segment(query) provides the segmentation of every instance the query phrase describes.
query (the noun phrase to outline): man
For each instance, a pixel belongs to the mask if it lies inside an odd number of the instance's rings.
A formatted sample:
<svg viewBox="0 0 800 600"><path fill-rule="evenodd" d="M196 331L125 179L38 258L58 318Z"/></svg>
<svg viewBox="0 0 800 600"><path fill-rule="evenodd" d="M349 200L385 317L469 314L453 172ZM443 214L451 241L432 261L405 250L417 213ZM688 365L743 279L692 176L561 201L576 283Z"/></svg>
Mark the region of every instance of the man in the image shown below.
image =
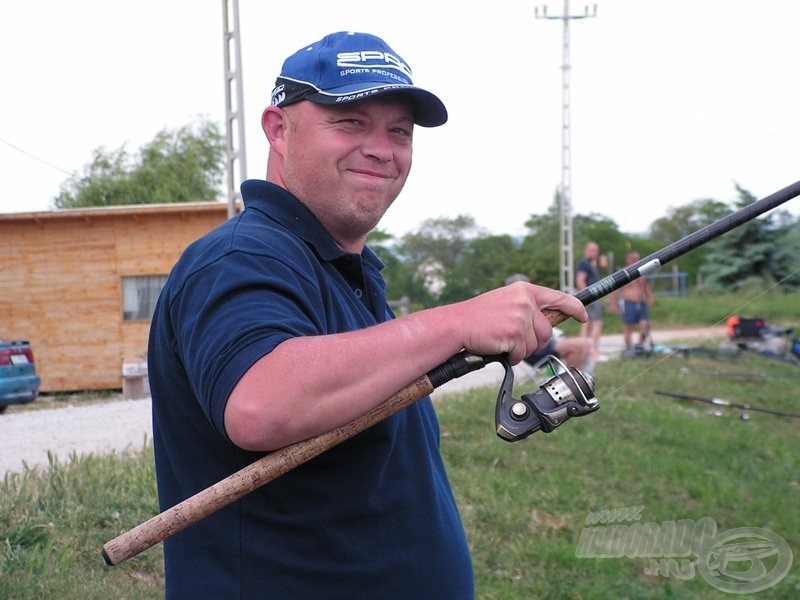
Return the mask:
<svg viewBox="0 0 800 600"><path fill-rule="evenodd" d="M618 292L621 300L620 308L624 327L623 334L625 346L622 356L633 356L635 352L633 341L634 330L638 328L639 334L639 346L644 345L650 334L650 320L649 309L654 305L654 298L650 284L645 277L640 277L621 288ZM631 266L641 259L638 251L632 250L626 256L626 266Z"/></svg>
<svg viewBox="0 0 800 600"><path fill-rule="evenodd" d="M599 247L596 242L589 242L585 247L584 254L576 267L575 284L579 291L597 282L600 278L598 269ZM600 353L600 338L602 331L602 311L600 302L597 301L586 307L589 318L587 322L581 324L580 337L587 337L591 340L592 348L592 358L596 361L602 361L604 357Z"/></svg>
<svg viewBox="0 0 800 600"><path fill-rule="evenodd" d="M479 355L506 353L514 365L549 340L551 327L541 310L551 308L585 321L586 314L578 299L524 282L498 289L466 301L394 318L385 299L380 259L364 244L367 236L400 192L411 167L414 124L435 128L448 119L440 98L413 85L409 67L383 40L368 34L340 32L302 48L285 61L261 124L270 146L265 181L249 180L241 184L245 210L188 248L168 278L154 314L148 358L153 405L157 480L162 511L270 452L350 422L464 348ZM438 425L431 401L427 397L170 538L164 543L167 598L470 598L474 592L467 543L439 451Z"/></svg>

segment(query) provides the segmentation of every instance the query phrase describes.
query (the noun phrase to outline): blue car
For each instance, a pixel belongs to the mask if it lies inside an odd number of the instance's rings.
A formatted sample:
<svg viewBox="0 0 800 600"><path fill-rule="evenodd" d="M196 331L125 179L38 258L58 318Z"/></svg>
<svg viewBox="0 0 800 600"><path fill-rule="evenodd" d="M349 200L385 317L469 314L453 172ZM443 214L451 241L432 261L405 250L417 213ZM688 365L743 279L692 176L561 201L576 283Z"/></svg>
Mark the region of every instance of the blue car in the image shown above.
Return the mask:
<svg viewBox="0 0 800 600"><path fill-rule="evenodd" d="M36 373L34 357L30 344L26 341L7 341L0 339L0 415L5 411L8 405L30 403L38 397L40 385L40 378Z"/></svg>

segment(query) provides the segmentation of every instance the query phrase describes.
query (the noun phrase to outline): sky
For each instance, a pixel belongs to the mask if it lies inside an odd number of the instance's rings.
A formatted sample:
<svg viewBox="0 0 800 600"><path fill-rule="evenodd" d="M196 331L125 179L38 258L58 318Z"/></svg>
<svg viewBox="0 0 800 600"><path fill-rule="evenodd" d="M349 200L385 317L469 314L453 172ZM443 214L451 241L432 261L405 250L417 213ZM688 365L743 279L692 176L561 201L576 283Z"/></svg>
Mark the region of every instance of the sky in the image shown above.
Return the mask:
<svg viewBox="0 0 800 600"><path fill-rule="evenodd" d="M587 4L571 0L568 14L579 15L596 5L596 17L570 20L570 167L573 213L609 216L625 233L640 233L671 209L704 198L733 202L738 184L760 199L800 179L800 46L797 41L800 3L795 0L600 0ZM564 1L499 0L473 3L408 0L400 2L239 0L247 178L264 178L267 150L259 119L285 56L331 32L345 29L379 34L412 67L415 83L436 93L448 107L449 121L443 127L415 129L414 165L407 185L380 225L396 236L418 229L425 219L469 215L489 233L520 235L528 218L551 207L562 177L562 62L563 21L538 18L535 14L564 15ZM96 148L137 150L165 129L173 130L205 117L224 127L225 116L222 0L74 0L4 1L0 56L0 213L46 211L71 173L82 173ZM797 215L799 200L784 206Z"/></svg>

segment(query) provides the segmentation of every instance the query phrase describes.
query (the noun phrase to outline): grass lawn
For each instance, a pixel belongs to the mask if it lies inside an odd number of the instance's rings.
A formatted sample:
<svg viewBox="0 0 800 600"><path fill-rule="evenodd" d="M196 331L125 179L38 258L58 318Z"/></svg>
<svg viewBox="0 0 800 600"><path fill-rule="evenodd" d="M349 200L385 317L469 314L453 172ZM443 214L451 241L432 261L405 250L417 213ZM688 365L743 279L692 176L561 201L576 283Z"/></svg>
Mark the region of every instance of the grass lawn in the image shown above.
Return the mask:
<svg viewBox="0 0 800 600"><path fill-rule="evenodd" d="M755 356L721 360L706 358L654 358L602 363L595 370L600 411L569 422L551 434L536 433L528 439L511 444L493 439L493 390L473 391L438 404L444 431L443 448L474 552L478 598L718 598L726 595L710 585L696 569L691 579L653 574L650 557L582 558L575 556L590 514L638 506L638 520L621 524L713 520L719 534L735 528L750 527L769 529L788 543L795 558L800 555L800 513L796 499L800 490L800 420L750 412L748 421L740 419L740 411L677 400L654 394L656 389L724 398L791 412L800 412L796 389L800 379L800 367ZM785 578L764 594L771 598L800 597L800 570L796 565ZM515 395L533 391L535 384L527 383ZM769 572L778 562L774 555L766 566ZM752 377L725 377L750 373Z"/></svg>

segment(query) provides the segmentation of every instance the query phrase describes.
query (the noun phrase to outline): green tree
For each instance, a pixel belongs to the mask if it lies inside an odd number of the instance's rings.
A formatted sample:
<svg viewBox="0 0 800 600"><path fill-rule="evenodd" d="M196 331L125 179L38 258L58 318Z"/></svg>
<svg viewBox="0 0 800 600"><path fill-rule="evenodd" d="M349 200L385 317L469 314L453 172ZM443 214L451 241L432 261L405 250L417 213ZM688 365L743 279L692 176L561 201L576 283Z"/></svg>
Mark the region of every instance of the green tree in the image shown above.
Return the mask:
<svg viewBox="0 0 800 600"><path fill-rule="evenodd" d="M533 214L525 223L527 232L520 245L519 251L521 255L519 261L522 267L517 271L527 276L536 284L554 288L559 288L559 203L557 195L545 214Z"/></svg>
<svg viewBox="0 0 800 600"><path fill-rule="evenodd" d="M669 207L667 215L654 221L649 228L649 235L665 245L671 243L688 235L730 214L731 210L725 203L712 199L700 199L678 207Z"/></svg>
<svg viewBox="0 0 800 600"><path fill-rule="evenodd" d="M62 184L60 191L53 201L55 208L79 208L83 207L203 201L215 201L224 172L224 139L217 125L201 118L196 123L174 130L163 130L136 155L131 156L124 147L110 151L103 148L94 149L92 162L85 166L83 174L75 174Z"/></svg>
<svg viewBox="0 0 800 600"><path fill-rule="evenodd" d="M469 251L471 240L485 235L485 231L476 224L474 218L468 215L460 215L454 218L434 218L423 221L418 229L402 237L401 252L409 264L412 273L413 285L425 288L432 302L437 302L447 283L448 278L462 262Z"/></svg>
<svg viewBox="0 0 800 600"><path fill-rule="evenodd" d="M560 205L559 198L557 194L553 202L546 213L538 215L532 215L525 224L528 231L519 250L524 257L520 259L524 266L520 271L530 277L537 284L555 288L559 287L560 254L559 256ZM575 264L580 258L588 241L595 241L600 247L602 254L620 257L631 247L630 239L619 231L617 224L612 219L599 214L594 213L587 215L573 215L573 252ZM621 259L615 258L617 265L621 264Z"/></svg>
<svg viewBox="0 0 800 600"><path fill-rule="evenodd" d="M367 243L383 262L385 266L382 273L386 282L386 297L390 300L398 300L404 297L408 297L415 309L430 305L432 302L432 298L419 279L415 277L413 266L403 252L402 245L398 243L395 237L383 230L378 228L369 233Z"/></svg>
<svg viewBox="0 0 800 600"><path fill-rule="evenodd" d="M731 209L724 203L713 199L700 199L678 207L673 207L668 210L667 215L658 219L652 223L649 229L650 238L656 245L651 252L675 242L724 217L731 213ZM687 273L689 281L695 281L701 266L706 259L711 249L708 245L704 245L687 253L674 263L682 271ZM650 253L640 252L643 257Z"/></svg>
<svg viewBox="0 0 800 600"><path fill-rule="evenodd" d="M798 272L800 248L793 230L793 221L786 211L777 211L747 222L709 243L709 251L700 269L704 277L704 287L713 293L728 292L749 288L762 290L778 287L788 291L800 289L800 276ZM735 204L737 208L743 208L757 199L749 192L737 185L738 199Z"/></svg>
<svg viewBox="0 0 800 600"><path fill-rule="evenodd" d="M518 247L510 235L492 235L471 239L459 262L446 275L446 283L439 298L440 303L447 303L461 301L503 285L507 277L519 271L515 266Z"/></svg>

